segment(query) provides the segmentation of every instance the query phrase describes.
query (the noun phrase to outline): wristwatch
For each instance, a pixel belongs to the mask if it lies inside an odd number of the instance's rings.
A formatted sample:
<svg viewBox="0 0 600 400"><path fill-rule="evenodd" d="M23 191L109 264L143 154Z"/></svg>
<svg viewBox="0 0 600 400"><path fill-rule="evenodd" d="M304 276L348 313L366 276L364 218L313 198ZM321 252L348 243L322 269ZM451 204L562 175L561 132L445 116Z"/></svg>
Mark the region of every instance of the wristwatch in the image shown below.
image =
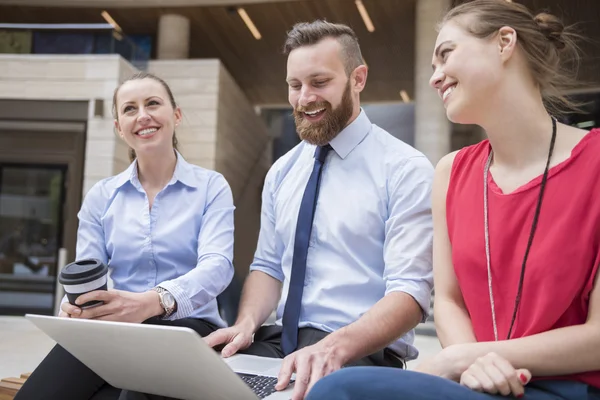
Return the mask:
<svg viewBox="0 0 600 400"><path fill-rule="evenodd" d="M151 289L155 291L159 294L160 304L164 311L166 312L160 317L164 319L169 317L174 312L176 303L174 296L170 292L163 288L158 286Z"/></svg>

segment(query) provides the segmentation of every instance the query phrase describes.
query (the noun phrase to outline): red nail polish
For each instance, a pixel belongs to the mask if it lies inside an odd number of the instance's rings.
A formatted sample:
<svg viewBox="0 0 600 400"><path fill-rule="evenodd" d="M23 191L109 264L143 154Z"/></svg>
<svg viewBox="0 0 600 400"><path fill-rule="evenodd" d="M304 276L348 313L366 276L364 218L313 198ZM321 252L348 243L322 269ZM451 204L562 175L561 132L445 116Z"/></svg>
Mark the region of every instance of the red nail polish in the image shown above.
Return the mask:
<svg viewBox="0 0 600 400"><path fill-rule="evenodd" d="M516 396L518 398L522 398L524 395L525 394L520 394Z"/></svg>
<svg viewBox="0 0 600 400"><path fill-rule="evenodd" d="M522 372L519 376L519 378L523 384L527 383L527 378Z"/></svg>

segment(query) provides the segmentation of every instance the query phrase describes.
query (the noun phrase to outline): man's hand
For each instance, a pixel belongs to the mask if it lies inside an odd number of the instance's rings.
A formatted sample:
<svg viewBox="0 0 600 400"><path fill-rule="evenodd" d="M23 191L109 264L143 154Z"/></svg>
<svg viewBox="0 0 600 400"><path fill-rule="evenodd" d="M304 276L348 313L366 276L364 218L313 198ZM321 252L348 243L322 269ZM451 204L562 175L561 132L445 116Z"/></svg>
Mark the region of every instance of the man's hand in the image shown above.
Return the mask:
<svg viewBox="0 0 600 400"><path fill-rule="evenodd" d="M282 365L278 378L278 382L275 388L278 390L284 390L289 384L293 373L296 372L295 384L292 396L292 400L303 400L317 381L323 377L338 370L344 365L340 355L333 350L333 348L328 346L321 341L311 346L308 346L289 355L284 359Z"/></svg>
<svg viewBox="0 0 600 400"><path fill-rule="evenodd" d="M140 323L153 316L159 315L164 311L160 306L160 302L158 293L151 291L140 293L135 293L118 290L111 290L109 291L100 290L87 293L78 297L76 301L78 305L87 303L95 300L104 302L104 304L90 308L82 309L65 302L61 307L62 311L68 314L73 318L106 320L111 321Z"/></svg>
<svg viewBox="0 0 600 400"><path fill-rule="evenodd" d="M507 396L511 394L520 399L524 394L524 386L531 380L531 373L525 369L516 369L505 359L494 353L488 353L487 355L479 358L461 375L460 384L476 391Z"/></svg>
<svg viewBox="0 0 600 400"><path fill-rule="evenodd" d="M244 350L250 346L252 342L253 329L249 326L242 324L237 324L232 327L220 329L203 338L210 347L213 347L225 344L227 345L222 349L221 354L225 359L235 354L240 350Z"/></svg>

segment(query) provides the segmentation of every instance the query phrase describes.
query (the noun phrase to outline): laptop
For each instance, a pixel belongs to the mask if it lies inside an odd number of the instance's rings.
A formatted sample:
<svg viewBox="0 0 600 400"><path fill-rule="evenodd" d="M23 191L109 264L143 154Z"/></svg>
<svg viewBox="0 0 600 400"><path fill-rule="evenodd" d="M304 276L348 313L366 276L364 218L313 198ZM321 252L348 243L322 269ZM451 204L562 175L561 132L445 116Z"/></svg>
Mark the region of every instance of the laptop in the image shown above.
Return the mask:
<svg viewBox="0 0 600 400"><path fill-rule="evenodd" d="M223 358L205 343L196 332L188 328L64 318L27 314L26 318L112 386L122 389L189 400L254 400L258 399L279 400L290 399L293 388L293 383L283 391L275 391L274 387L283 360L279 359L237 354L229 358Z"/></svg>

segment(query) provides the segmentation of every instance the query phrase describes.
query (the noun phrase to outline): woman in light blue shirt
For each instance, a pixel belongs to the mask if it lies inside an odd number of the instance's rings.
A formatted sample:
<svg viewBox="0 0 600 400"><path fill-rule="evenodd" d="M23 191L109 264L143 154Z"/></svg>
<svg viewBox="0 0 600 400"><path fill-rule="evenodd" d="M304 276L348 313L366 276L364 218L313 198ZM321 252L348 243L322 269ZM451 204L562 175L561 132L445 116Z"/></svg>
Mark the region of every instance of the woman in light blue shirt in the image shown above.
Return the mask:
<svg viewBox="0 0 600 400"><path fill-rule="evenodd" d="M116 131L130 148L131 166L121 174L102 180L93 186L86 196L80 211L76 259L96 258L108 265L115 290L90 292L77 298L80 305L93 300L101 300L105 304L83 310L64 300L59 316L101 320L183 326L191 328L204 336L226 325L219 315L216 298L229 284L233 276L233 221L234 209L231 189L222 175L187 163L176 149L175 127L181 122L182 115L167 84L155 75L139 72L116 89L113 101ZM17 395L16 400L45 399L118 399L120 391L110 386L61 347L57 345L34 372Z"/></svg>

